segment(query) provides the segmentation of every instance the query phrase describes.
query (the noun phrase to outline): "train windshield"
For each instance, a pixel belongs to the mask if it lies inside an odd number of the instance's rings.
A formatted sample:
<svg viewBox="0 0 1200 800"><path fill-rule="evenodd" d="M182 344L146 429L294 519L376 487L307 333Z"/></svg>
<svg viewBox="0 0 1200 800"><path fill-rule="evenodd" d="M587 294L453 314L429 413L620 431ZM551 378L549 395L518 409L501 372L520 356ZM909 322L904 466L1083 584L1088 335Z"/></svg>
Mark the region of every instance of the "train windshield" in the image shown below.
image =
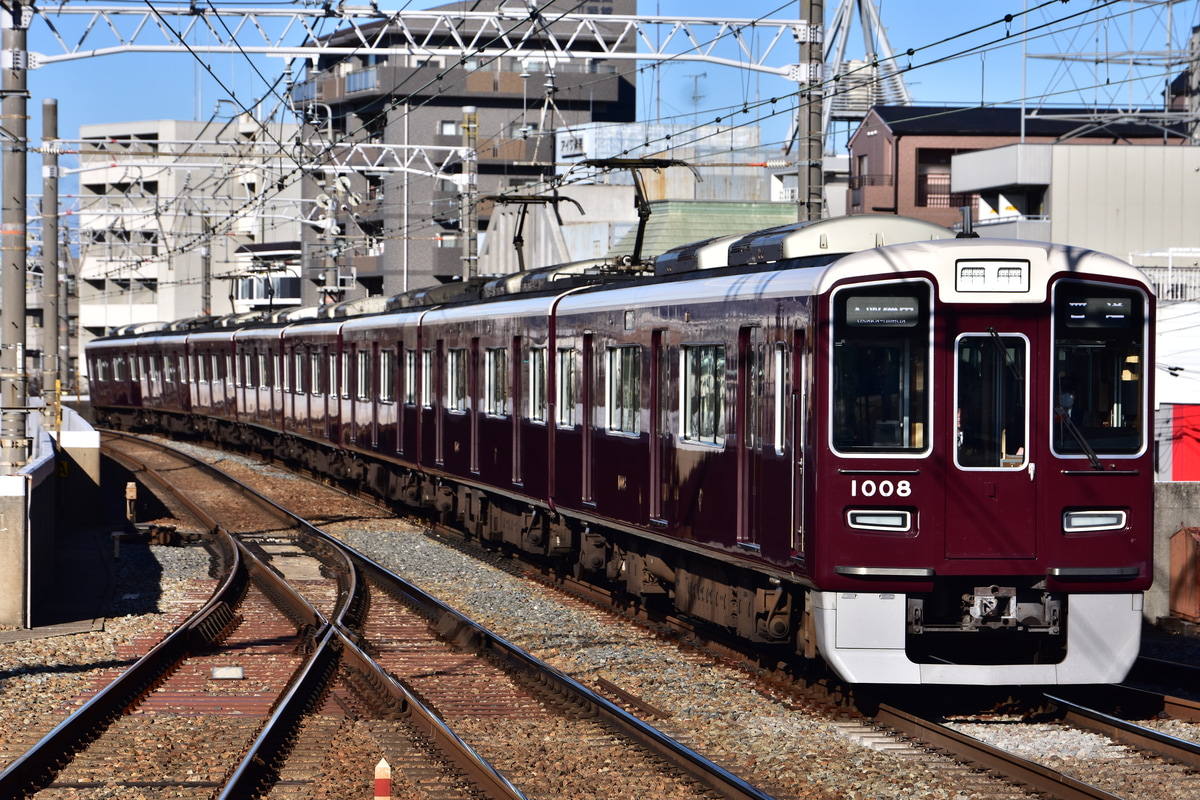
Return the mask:
<svg viewBox="0 0 1200 800"><path fill-rule="evenodd" d="M1052 448L1057 455L1085 455L1095 460L1096 454L1133 455L1142 451L1146 437L1145 372L1147 365L1145 313L1145 299L1138 290L1064 281L1055 287L1054 338L1054 365L1051 390Z"/></svg>
<svg viewBox="0 0 1200 800"><path fill-rule="evenodd" d="M832 439L834 448L843 453L919 453L928 448L930 332L930 287L923 282L845 289L834 296L833 355Z"/></svg>

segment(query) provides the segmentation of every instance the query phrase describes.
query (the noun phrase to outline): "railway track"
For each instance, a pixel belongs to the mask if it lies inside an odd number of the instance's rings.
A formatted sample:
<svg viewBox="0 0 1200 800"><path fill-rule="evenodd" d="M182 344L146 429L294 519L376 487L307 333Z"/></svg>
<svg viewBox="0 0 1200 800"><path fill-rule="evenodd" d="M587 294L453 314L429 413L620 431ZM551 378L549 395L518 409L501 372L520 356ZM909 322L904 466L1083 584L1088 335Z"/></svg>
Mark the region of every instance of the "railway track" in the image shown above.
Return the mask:
<svg viewBox="0 0 1200 800"><path fill-rule="evenodd" d="M618 786L657 787L643 796L765 798L766 794L669 739L614 704L538 661L302 522L242 487L234 505L216 470L183 464L183 455L144 443L106 437L106 449L146 480L153 481L228 548L226 591L176 634L175 656L157 663L152 678L120 692L110 685L84 707L99 720L82 733L75 715L0 775L0 795L28 796L43 788L76 792L114 788L169 789L183 796L230 797L283 796L331 777L322 766L349 718L374 717L372 737L404 779L418 785L452 770L462 777L428 796L555 797L584 776L563 776L557 766L576 761L580 745L606 766L586 778ZM226 669L244 679L252 674L260 691L230 693L233 697L207 691ZM209 640L198 641L196 619L222 619ZM525 732L532 748L524 751L511 747L513 729ZM501 727L507 736L489 752L488 742ZM242 530L234 542L225 531Z"/></svg>
<svg viewBox="0 0 1200 800"><path fill-rule="evenodd" d="M964 790L991 798L1041 796L1045 797L1140 798L1199 795L1191 768L1164 760L1162 755L1141 756L1134 747L1117 759L1112 748L1102 760L1127 777L1125 789L1095 787L1070 774L1072 766L1030 764L1004 746L980 746L982 736L974 737L949 729L938 720L926 720L919 723L904 719L904 713L884 707L874 722L881 730L876 732L850 719L840 724L848 738L942 775L944 782L957 782ZM453 691L458 697L446 709L447 716L456 716L486 742L489 732L499 727L516 728L491 700L510 690L517 696L526 689L528 681L510 678L502 691L498 682L487 682L484 692L474 694L470 683ZM380 661L399 659L392 664L398 675L404 668L404 660L414 664L405 632L409 622L389 617L413 606L409 598L388 598L397 605L386 614L375 618L363 629L363 642L378 642L369 646ZM1021 730L1034 737L1052 737L1087 727L1078 713L1064 710L1052 723L1020 724ZM454 649L433 655L434 661L416 667L413 685L419 695L423 673L439 670L449 673L458 669L457 664L436 661L460 656ZM623 698L619 686L600 689L619 703L627 703L648 719L658 715L658 710L634 697ZM487 642L471 626L459 627L457 623L441 623L452 638L465 643ZM372 606L382 611L381 589L377 585ZM1145 762L1145 780L1134 776L1140 762ZM1008 720L994 725L1016 730L1018 723ZM1093 779L1097 771L1084 765L1084 778ZM1163 794L1143 785L1151 781L1161 788ZM621 780L646 781L645 774ZM429 700L433 702L439 689L432 689ZM754 781L754 769L744 773ZM568 738L572 733L562 732L556 735ZM367 585L377 583L368 576ZM490 641L483 648L492 649Z"/></svg>

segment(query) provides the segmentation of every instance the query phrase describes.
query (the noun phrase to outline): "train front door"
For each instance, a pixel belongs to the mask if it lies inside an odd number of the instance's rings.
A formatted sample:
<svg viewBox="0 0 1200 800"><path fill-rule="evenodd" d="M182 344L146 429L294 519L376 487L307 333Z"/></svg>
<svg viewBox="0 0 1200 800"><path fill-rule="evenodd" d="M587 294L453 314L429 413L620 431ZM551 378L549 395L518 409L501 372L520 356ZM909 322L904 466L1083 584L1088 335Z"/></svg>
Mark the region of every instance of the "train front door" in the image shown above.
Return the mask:
<svg viewBox="0 0 1200 800"><path fill-rule="evenodd" d="M950 332L953 358L946 385L946 408L951 410L948 441L950 450L945 495L945 556L949 559L984 558L1033 558L1037 556L1036 499L1039 442L1030 433L1030 405L1039 371L1031 344L1038 339L1035 323L985 315L965 315L953 319L958 329Z"/></svg>

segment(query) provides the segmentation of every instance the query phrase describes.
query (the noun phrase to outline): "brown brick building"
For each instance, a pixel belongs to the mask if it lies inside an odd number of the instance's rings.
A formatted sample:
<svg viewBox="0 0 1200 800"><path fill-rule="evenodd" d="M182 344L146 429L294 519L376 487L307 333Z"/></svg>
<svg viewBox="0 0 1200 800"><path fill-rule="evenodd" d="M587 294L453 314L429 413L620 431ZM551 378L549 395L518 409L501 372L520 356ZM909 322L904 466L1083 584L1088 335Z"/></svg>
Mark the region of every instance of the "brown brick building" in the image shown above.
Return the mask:
<svg viewBox="0 0 1200 800"><path fill-rule="evenodd" d="M1021 141L1021 108L985 107L874 106L849 141L850 177L847 204L847 214L884 213L914 217L950 227L959 222L961 206L976 206L975 195L956 195L950 190L951 157L958 154L1008 145ZM1025 120L1024 142L1090 145L1180 145L1188 143L1183 133L1125 121L1110 122L1090 121L1110 114L1079 109L1030 109ZM1043 199L1034 194L1023 198L1027 214L1036 215Z"/></svg>

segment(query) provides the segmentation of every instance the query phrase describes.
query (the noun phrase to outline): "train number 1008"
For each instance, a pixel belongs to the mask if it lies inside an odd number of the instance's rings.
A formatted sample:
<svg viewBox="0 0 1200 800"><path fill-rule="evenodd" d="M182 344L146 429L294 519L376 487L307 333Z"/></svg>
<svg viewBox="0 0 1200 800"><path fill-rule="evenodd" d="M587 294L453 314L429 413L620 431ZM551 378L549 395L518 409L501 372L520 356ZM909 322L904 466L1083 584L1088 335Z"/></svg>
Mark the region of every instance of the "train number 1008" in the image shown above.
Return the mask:
<svg viewBox="0 0 1200 800"><path fill-rule="evenodd" d="M876 496L885 497L909 497L912 493L911 483L907 480L894 481L890 480L864 480L852 479L851 497L872 497Z"/></svg>

